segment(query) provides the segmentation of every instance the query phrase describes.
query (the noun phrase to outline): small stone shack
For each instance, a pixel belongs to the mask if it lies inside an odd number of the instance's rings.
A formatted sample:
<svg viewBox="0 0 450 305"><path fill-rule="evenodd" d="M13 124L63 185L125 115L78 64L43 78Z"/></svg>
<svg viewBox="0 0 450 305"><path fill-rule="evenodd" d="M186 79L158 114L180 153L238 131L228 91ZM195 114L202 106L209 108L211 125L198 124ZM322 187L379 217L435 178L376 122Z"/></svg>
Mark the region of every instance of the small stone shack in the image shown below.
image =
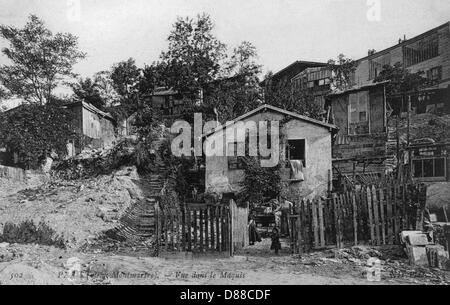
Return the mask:
<svg viewBox="0 0 450 305"><path fill-rule="evenodd" d="M332 163L332 138L337 130L336 126L269 105L263 105L215 129L210 133L205 134L205 141L220 143L219 139L223 139L222 143L227 153L222 156L205 156L206 165L205 184L206 190L219 193L238 192L242 188L241 183L245 176L242 162L238 156L230 156L230 152L235 152L245 150L246 141L252 143L250 138L256 136L262 136L260 128L257 135L249 133L247 128L243 129L240 123L255 122L257 126L263 122L279 122L279 157L283 166L281 172L284 188L282 192L292 200L301 198L313 198L317 196L325 196L330 186ZM296 172L301 171L300 178L293 179L293 163L301 164L300 168L296 168ZM273 129L268 126L265 135L269 138ZM237 135L230 139L227 135L231 133ZM243 138L239 133L245 133ZM272 123L267 124L272 127Z"/></svg>

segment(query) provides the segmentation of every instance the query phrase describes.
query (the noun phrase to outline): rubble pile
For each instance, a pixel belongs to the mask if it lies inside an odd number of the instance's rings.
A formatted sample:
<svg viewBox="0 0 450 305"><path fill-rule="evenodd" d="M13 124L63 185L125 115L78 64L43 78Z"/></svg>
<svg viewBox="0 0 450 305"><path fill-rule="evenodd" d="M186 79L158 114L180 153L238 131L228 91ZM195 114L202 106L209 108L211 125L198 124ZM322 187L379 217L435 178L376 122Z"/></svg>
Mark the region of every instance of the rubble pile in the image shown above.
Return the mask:
<svg viewBox="0 0 450 305"><path fill-rule="evenodd" d="M59 162L52 167L52 175L62 179L71 180L93 177L109 174L123 166L132 166L135 162L135 141L128 138L124 138L117 144L103 148L96 149L92 148L87 148L75 157Z"/></svg>
<svg viewBox="0 0 450 305"><path fill-rule="evenodd" d="M115 227L125 210L137 201L129 194L137 194L142 197L142 190L134 181L139 178L136 167L124 167L108 175L102 175L95 178L72 180L55 179L39 186L21 190L13 194L9 194L4 197L0 196L0 231L5 223L9 222L17 224L29 220L38 223L42 221L48 224L51 228L64 237L67 246L76 248L82 245L88 240L96 239L101 233Z"/></svg>

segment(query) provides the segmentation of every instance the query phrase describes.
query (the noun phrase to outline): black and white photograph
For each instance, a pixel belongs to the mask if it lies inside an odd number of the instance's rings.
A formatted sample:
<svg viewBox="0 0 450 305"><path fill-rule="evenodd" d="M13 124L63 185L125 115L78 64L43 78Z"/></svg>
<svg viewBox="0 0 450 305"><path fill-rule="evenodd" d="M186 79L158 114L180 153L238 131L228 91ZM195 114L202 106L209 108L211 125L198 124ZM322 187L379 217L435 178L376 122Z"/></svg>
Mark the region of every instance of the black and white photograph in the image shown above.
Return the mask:
<svg viewBox="0 0 450 305"><path fill-rule="evenodd" d="M434 285L450 285L450 2L446 0L20 0L0 0L0 286L9 285L162 285L178 289L163 294L178 302L263 304L278 299L277 286L310 285Z"/></svg>

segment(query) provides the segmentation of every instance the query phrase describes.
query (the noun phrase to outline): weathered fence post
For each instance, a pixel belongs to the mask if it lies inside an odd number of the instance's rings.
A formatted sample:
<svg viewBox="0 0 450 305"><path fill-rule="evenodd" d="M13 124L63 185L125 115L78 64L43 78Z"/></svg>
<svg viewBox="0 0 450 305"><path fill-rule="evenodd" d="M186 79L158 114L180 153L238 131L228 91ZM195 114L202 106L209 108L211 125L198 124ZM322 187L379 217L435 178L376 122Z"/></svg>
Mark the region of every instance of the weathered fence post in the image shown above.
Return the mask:
<svg viewBox="0 0 450 305"><path fill-rule="evenodd" d="M380 225L379 216L379 201L378 201L376 189L374 185L372 185L371 189L372 197L372 201L374 217L374 223L376 236L375 245L379 245L380 243L380 228L379 223Z"/></svg>
<svg viewBox="0 0 450 305"><path fill-rule="evenodd" d="M338 249L340 249L342 247L341 242L341 235L340 230L341 232L339 217L340 219L339 211L340 207L339 204L339 200L338 196L335 195L337 194L333 194L333 200L334 216L336 239L336 244Z"/></svg>
<svg viewBox="0 0 450 305"><path fill-rule="evenodd" d="M358 231L357 214L358 216L357 209L356 200L356 196L354 192L353 191L351 195L352 201L353 213L353 225L354 243L355 247L358 243Z"/></svg>
<svg viewBox="0 0 450 305"><path fill-rule="evenodd" d="M323 208L322 199L319 198L318 203L319 224L320 232L320 243L321 247L325 247L326 246L325 241L324 223L323 212Z"/></svg>
<svg viewBox="0 0 450 305"><path fill-rule="evenodd" d="M371 195L371 191L369 187L366 187L367 205L368 209L369 221L370 234L371 242L373 243L375 239L375 235L373 222L372 205Z"/></svg>

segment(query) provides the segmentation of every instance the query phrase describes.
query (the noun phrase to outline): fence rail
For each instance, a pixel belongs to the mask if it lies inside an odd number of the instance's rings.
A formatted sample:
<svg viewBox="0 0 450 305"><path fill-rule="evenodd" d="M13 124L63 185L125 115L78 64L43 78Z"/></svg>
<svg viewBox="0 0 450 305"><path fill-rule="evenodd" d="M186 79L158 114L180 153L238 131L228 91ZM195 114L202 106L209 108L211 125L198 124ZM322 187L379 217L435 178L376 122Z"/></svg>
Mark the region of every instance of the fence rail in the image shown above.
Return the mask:
<svg viewBox="0 0 450 305"><path fill-rule="evenodd" d="M333 194L332 198L312 200L301 200L295 207L296 214L289 216L291 247L294 253L301 253L312 249L335 245L340 248L347 244L368 243L372 245L395 244L399 242L399 234L402 230L419 229L421 225L421 217L426 199L426 186L422 184L407 184L388 183L381 185L364 186L339 194Z"/></svg>

